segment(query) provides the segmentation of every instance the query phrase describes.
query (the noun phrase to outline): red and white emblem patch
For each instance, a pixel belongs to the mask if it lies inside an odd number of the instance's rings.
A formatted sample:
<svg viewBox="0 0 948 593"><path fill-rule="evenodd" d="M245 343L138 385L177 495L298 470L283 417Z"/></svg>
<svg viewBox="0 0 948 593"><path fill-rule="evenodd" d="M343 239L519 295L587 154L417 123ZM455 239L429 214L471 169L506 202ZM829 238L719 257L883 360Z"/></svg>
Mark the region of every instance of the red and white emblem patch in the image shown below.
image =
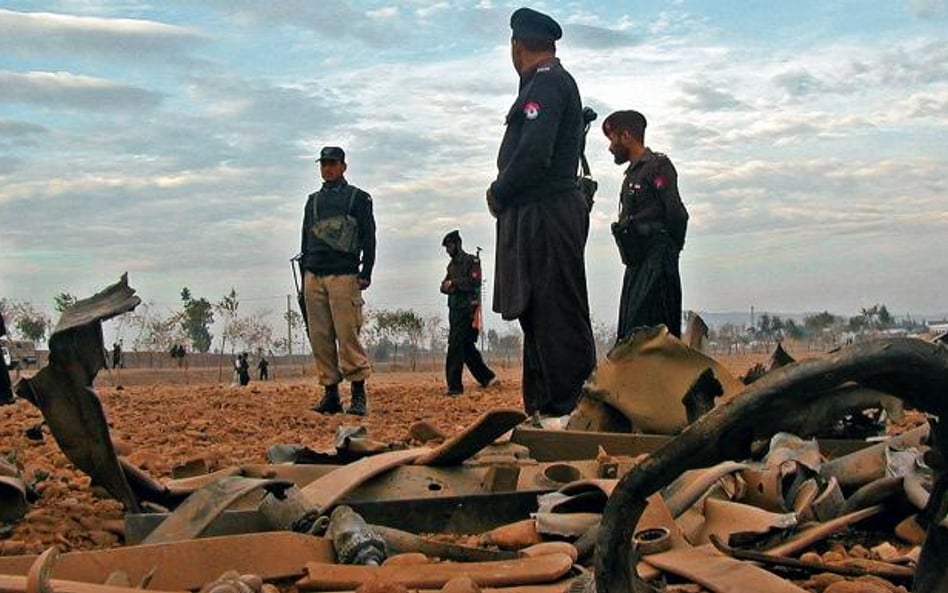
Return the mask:
<svg viewBox="0 0 948 593"><path fill-rule="evenodd" d="M531 101L525 104L523 108L523 112L527 120L535 120L539 116L540 108L539 103Z"/></svg>

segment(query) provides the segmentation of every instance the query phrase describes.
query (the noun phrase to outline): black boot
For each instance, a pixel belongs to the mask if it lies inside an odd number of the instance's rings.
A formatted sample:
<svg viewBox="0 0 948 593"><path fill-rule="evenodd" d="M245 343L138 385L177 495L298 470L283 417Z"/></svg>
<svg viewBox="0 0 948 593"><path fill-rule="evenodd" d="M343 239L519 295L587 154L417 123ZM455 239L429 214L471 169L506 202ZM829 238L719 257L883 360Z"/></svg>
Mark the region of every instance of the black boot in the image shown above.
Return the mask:
<svg viewBox="0 0 948 593"><path fill-rule="evenodd" d="M365 389L365 383L363 379L362 381L354 381L351 385L351 402L350 406L346 411L347 414L361 416L365 416L367 413L367 397Z"/></svg>
<svg viewBox="0 0 948 593"><path fill-rule="evenodd" d="M316 412L323 414L332 414L341 413L343 410L340 400L338 385L327 385L323 396L318 404L311 409Z"/></svg>

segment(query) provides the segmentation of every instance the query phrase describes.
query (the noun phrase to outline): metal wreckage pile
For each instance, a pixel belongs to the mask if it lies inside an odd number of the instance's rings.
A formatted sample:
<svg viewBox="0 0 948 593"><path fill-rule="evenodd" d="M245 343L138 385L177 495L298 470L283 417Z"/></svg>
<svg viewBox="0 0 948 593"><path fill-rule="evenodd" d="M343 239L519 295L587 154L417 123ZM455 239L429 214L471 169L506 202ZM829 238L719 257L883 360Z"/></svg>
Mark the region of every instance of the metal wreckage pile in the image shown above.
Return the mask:
<svg viewBox="0 0 948 593"><path fill-rule="evenodd" d="M490 410L463 432L447 437L428 424L412 426L412 435L431 446L398 450L370 439L356 427L337 435L336 452L322 453L296 446L271 446L268 465L248 465L161 483L116 455L99 399L90 386L104 363L101 322L135 308L140 301L123 276L120 282L65 311L50 341L50 364L18 385L18 394L39 407L52 434L70 461L126 507L126 546L103 550L0 557L2 591L38 593L120 593L135 589L245 593L293 589L319 591L493 591L515 593L680 591L747 592L948 591L948 558L946 445L948 438L939 422L948 404L948 353L944 345L916 339L885 339L843 348L820 359L794 362L778 351L759 379L746 386L713 360L659 329L642 331L613 350L590 380L566 431L527 427L519 410ZM901 413L903 403L925 422L888 440L807 439L869 409L885 409L890 417ZM3 517L10 521L26 510L23 485L12 475L1 479ZM858 525L866 544L846 548L826 543Z"/></svg>

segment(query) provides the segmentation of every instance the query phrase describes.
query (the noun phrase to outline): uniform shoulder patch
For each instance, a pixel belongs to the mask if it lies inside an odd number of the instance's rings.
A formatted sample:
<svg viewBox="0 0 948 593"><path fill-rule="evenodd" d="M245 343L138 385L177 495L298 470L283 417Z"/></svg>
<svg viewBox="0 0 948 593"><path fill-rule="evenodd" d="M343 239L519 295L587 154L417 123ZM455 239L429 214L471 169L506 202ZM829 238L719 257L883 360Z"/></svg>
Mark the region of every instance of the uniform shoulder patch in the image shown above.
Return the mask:
<svg viewBox="0 0 948 593"><path fill-rule="evenodd" d="M539 103L535 101L530 101L523 105L523 112L527 120L536 120L540 113L541 107Z"/></svg>
<svg viewBox="0 0 948 593"><path fill-rule="evenodd" d="M671 180L667 174L668 172L669 174L668 167L672 163L665 153L654 153L653 180L652 182L656 189L661 189L671 184Z"/></svg>

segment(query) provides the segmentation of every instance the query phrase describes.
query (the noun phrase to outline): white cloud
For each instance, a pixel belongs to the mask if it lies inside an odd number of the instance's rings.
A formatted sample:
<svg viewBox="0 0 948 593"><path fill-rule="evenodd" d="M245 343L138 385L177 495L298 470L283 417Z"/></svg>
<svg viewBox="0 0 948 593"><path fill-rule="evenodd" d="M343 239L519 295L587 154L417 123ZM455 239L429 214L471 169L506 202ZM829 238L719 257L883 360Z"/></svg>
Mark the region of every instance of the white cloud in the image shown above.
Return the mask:
<svg viewBox="0 0 948 593"><path fill-rule="evenodd" d="M914 94L902 101L901 106L908 117L917 118L932 118L944 124L948 123L948 90L944 90L937 93L933 93L923 92Z"/></svg>
<svg viewBox="0 0 948 593"><path fill-rule="evenodd" d="M0 103L24 103L85 110L112 110L149 109L159 105L163 94L99 78L63 72L37 72L19 73L7 71L0 71Z"/></svg>
<svg viewBox="0 0 948 593"><path fill-rule="evenodd" d="M373 10L366 11L366 15L372 19L381 20L389 20L399 15L399 11L397 6L389 6Z"/></svg>
<svg viewBox="0 0 948 593"><path fill-rule="evenodd" d="M449 10L451 6L446 2L438 2L416 9L415 12L418 17L422 19L427 19Z"/></svg>
<svg viewBox="0 0 948 593"><path fill-rule="evenodd" d="M144 20L91 17L39 12L31 13L0 9L0 51L13 55L44 56L52 53L73 56L83 54L108 57L115 60L156 61L165 60L188 51L204 39L202 35L188 28Z"/></svg>

